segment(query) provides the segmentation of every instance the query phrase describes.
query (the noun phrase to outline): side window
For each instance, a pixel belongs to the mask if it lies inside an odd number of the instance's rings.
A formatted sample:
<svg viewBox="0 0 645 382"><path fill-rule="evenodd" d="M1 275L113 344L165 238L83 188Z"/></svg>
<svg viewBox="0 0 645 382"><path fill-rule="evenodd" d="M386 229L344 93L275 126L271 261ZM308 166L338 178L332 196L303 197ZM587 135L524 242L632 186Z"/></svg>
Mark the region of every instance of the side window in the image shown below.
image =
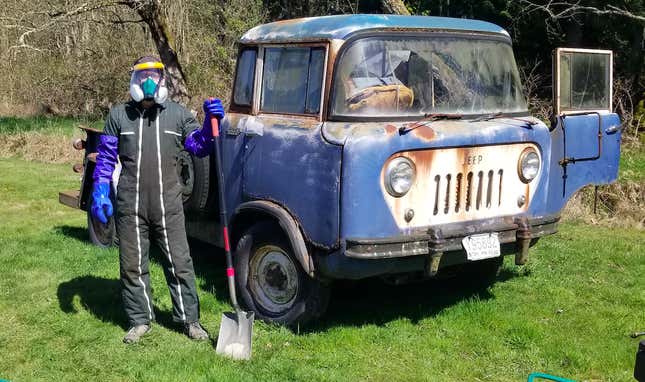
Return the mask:
<svg viewBox="0 0 645 382"><path fill-rule="evenodd" d="M556 113L561 113L583 111L611 111L612 107L612 51L592 50L558 48L555 53L557 74L554 79L556 83L554 87L556 91Z"/></svg>
<svg viewBox="0 0 645 382"><path fill-rule="evenodd" d="M323 48L296 47L277 47L275 48L266 48L264 58L264 64L262 84L262 92L260 110L267 112L302 114L318 114L320 110L321 95L325 52Z"/></svg>
<svg viewBox="0 0 645 382"><path fill-rule="evenodd" d="M253 97L253 87L255 76L255 69L257 50L255 49L244 49L241 53L238 59L238 62L234 87L233 103L239 106L251 106Z"/></svg>

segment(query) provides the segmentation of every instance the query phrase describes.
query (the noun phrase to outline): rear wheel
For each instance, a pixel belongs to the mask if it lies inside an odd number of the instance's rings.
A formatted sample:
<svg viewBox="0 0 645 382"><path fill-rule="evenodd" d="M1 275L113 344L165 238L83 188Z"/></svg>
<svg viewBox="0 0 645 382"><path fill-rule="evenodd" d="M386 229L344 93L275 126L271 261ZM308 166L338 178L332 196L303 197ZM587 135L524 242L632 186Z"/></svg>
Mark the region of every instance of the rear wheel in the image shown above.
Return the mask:
<svg viewBox="0 0 645 382"><path fill-rule="evenodd" d="M183 149L179 154L177 160L177 173L180 185L182 186L182 198L185 211L201 211L205 209L207 205L209 193L209 172L210 164L208 158L201 158L193 156Z"/></svg>
<svg viewBox="0 0 645 382"><path fill-rule="evenodd" d="M242 236L238 243L234 259L237 272L236 283L242 301L245 306L256 313L257 317L266 321L275 322L289 326L299 323L305 323L322 315L326 309L329 299L329 288L318 280L307 275L296 258L289 242L281 230L273 222L261 222L250 227Z"/></svg>
<svg viewBox="0 0 645 382"><path fill-rule="evenodd" d="M115 245L118 245L116 231L114 216L109 217L107 224L104 224L94 217L92 215L90 210L87 210L87 216L88 232L90 240L96 246L103 248L108 248Z"/></svg>

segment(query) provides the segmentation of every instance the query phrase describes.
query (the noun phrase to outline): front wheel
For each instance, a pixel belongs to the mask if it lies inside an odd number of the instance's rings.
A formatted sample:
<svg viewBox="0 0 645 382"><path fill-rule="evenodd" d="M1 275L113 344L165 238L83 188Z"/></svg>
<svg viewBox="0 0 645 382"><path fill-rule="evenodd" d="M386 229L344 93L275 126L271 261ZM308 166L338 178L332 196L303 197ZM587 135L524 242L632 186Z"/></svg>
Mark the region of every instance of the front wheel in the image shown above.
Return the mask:
<svg viewBox="0 0 645 382"><path fill-rule="evenodd" d="M257 317L266 321L280 323L288 326L305 323L321 316L326 309L329 299L329 288L319 280L311 277L305 273L295 256L289 242L282 231L272 222L261 222L250 227L242 236L238 243L234 257L235 265L237 272L236 284L243 304L255 313Z"/></svg>

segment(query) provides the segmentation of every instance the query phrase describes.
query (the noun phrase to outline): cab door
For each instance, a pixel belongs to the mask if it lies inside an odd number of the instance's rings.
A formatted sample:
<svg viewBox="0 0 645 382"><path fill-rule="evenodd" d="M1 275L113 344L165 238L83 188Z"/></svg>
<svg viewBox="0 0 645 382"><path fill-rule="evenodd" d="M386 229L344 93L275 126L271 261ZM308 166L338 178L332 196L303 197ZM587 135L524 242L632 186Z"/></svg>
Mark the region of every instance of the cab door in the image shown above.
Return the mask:
<svg viewBox="0 0 645 382"><path fill-rule="evenodd" d="M319 245L330 247L337 242L339 228L339 196L341 148L324 142L321 132L327 53L327 42L262 45L258 50L253 115L240 119L239 132L244 138L241 187L243 201L266 200L282 206L297 220L308 240Z"/></svg>
<svg viewBox="0 0 645 382"><path fill-rule="evenodd" d="M558 48L554 53L554 120L551 134L552 140L549 188L550 206L559 211L571 196L582 187L589 184L598 185L609 184L617 179L620 154L621 124L619 116L612 111L612 74L613 58L612 51L562 48Z"/></svg>

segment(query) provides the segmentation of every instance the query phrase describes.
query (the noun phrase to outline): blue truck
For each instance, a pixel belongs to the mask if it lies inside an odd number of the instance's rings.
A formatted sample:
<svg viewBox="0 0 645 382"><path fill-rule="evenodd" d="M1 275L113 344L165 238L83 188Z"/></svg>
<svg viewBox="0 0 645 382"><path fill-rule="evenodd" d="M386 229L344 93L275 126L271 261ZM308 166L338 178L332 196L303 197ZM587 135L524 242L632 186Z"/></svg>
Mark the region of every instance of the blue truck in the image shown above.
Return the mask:
<svg viewBox="0 0 645 382"><path fill-rule="evenodd" d="M505 255L513 255L518 266L527 262L530 247L541 237L556 232L561 213L568 199L585 184L605 185L617 179L622 123L612 109L612 51L558 48L553 54L553 116L548 124L530 115L507 31L484 21L420 16L340 15L280 21L257 26L241 37L229 109L221 127L221 149L238 292L245 307L264 320L290 325L321 317L329 300L329 287L334 280L381 276L391 281L434 277L467 268L475 278L494 279ZM186 153L178 158L177 172L184 185L187 235L222 247L213 159L194 158ZM98 131L88 130L87 140L77 145L86 148L81 191L60 192L60 201L87 211ZM88 213L88 229L93 242L105 246L114 242L113 222L101 226Z"/></svg>

